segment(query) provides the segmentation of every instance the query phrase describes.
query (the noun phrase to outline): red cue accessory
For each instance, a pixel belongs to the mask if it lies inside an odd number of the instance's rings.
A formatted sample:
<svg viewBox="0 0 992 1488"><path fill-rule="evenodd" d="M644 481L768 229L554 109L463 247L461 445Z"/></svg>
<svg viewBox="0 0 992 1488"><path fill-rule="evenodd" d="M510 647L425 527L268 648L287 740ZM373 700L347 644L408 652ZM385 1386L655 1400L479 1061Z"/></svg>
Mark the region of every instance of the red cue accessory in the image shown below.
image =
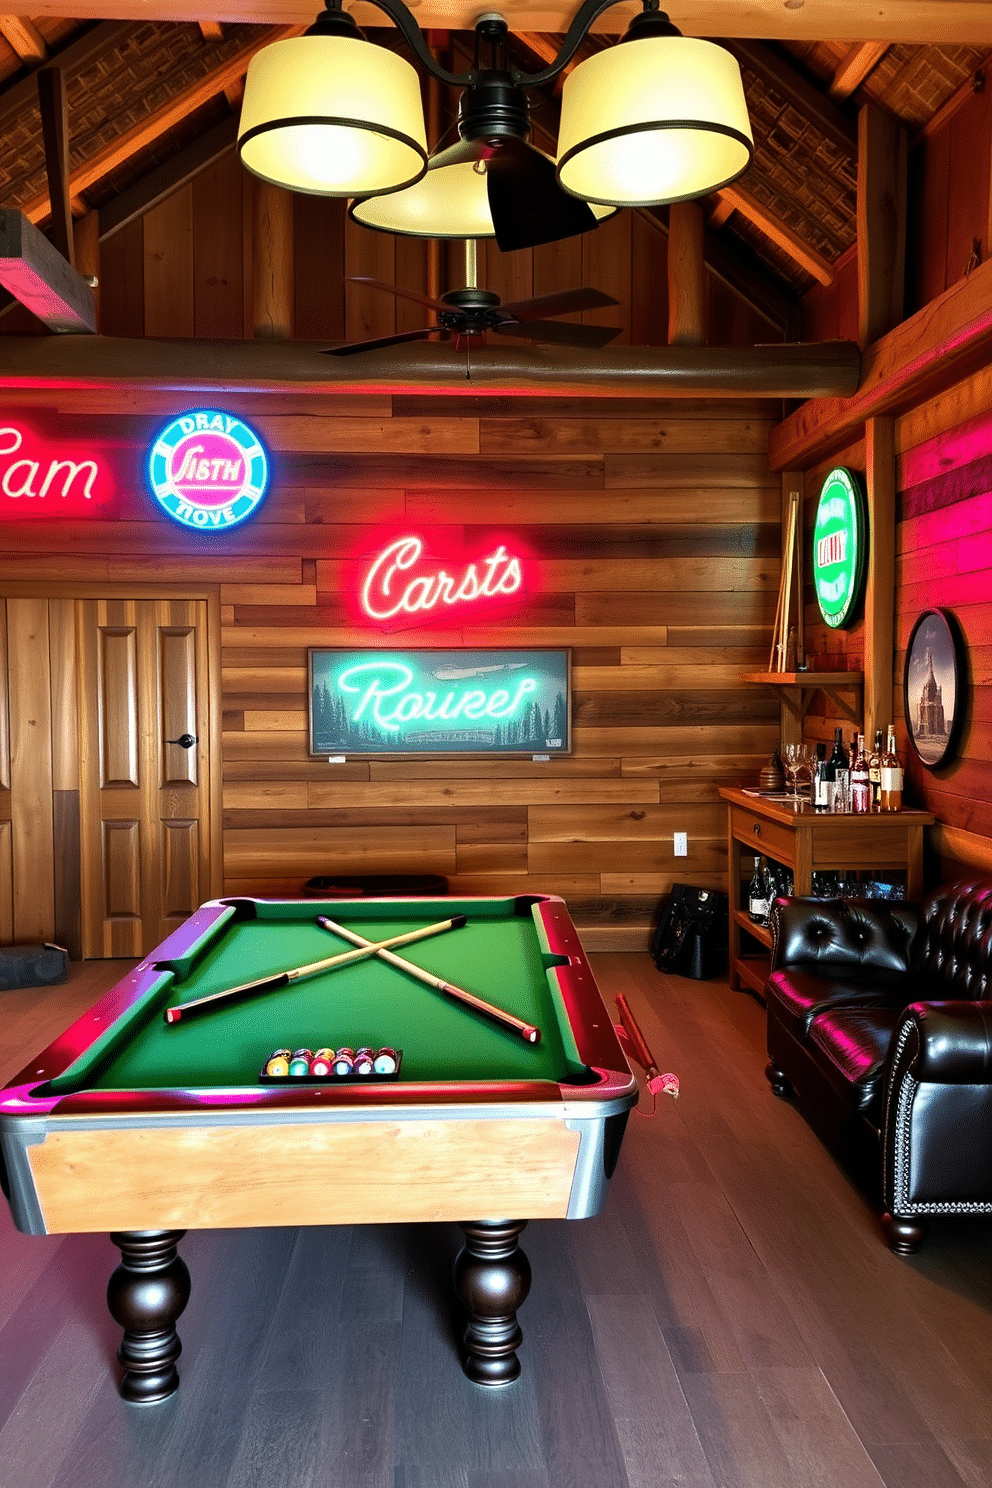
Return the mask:
<svg viewBox="0 0 992 1488"><path fill-rule="evenodd" d="M672 1073L661 1073L624 995L620 993L615 999L620 1017L620 1026L615 1025L615 1031L625 1054L641 1066L647 1077L647 1087L653 1098L651 1111L644 1114L650 1117L655 1114L658 1093L668 1094L677 1100L679 1093L679 1078Z"/></svg>

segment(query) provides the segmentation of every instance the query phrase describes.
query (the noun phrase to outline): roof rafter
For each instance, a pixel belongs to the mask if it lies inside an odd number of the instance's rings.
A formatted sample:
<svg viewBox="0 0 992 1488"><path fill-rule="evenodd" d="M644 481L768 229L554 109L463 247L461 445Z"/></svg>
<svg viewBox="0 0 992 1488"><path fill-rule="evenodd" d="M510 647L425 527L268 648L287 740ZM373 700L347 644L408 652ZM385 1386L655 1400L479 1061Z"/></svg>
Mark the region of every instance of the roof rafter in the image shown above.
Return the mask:
<svg viewBox="0 0 992 1488"><path fill-rule="evenodd" d="M835 71L828 90L829 96L838 102L847 98L859 87L878 64L889 49L889 44L885 42L871 41L857 44L849 50Z"/></svg>
<svg viewBox="0 0 992 1488"><path fill-rule="evenodd" d="M244 75L251 60L258 51L275 41L300 34L303 26L275 27L253 40L160 108L97 152L91 158L72 170L69 184L72 194L82 192L118 167L125 160L154 141L199 107ZM45 219L49 211L48 195L38 194L21 208L29 219L36 223Z"/></svg>
<svg viewBox="0 0 992 1488"><path fill-rule="evenodd" d="M47 46L42 36L30 19L11 15L0 15L0 32L20 58L28 65L37 66L44 62L48 56Z"/></svg>

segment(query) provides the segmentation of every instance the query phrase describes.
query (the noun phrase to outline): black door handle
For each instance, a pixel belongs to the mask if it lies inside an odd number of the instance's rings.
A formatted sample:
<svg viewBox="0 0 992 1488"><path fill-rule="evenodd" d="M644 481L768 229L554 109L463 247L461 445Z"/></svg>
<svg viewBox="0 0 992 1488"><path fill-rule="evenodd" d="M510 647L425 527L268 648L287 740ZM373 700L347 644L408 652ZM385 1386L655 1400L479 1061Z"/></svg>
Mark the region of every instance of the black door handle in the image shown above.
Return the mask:
<svg viewBox="0 0 992 1488"><path fill-rule="evenodd" d="M187 732L174 739L167 739L165 742L169 744L175 744L185 749L189 749L198 742L198 737Z"/></svg>

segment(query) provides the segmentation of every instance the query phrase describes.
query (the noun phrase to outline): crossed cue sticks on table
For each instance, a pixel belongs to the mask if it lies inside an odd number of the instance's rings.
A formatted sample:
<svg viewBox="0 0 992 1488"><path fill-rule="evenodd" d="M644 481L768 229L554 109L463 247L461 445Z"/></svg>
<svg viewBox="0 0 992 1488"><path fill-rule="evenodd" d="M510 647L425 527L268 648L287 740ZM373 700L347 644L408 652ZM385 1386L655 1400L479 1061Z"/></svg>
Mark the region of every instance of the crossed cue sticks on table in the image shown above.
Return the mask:
<svg viewBox="0 0 992 1488"><path fill-rule="evenodd" d="M316 922L320 927L352 943L355 949L233 987L220 990L165 1009L164 1019L167 1024L177 1023L184 1017L239 997L272 990L315 975L376 956L456 1001L522 1037L526 1043L537 1044L541 1039L540 1029L517 1018L512 1014L394 954L391 948L408 944L463 927L468 917L462 914L375 943L325 916L316 916Z"/></svg>

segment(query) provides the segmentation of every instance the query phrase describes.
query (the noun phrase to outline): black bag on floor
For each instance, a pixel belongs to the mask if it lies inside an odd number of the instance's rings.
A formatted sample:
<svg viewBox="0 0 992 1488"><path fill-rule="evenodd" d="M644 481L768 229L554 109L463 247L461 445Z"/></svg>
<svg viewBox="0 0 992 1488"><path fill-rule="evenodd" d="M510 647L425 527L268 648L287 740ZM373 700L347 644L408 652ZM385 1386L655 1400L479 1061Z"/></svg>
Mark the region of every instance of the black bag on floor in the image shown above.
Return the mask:
<svg viewBox="0 0 992 1488"><path fill-rule="evenodd" d="M69 971L69 958L66 950L54 944L0 947L0 990L9 990L60 983L67 979Z"/></svg>
<svg viewBox="0 0 992 1488"><path fill-rule="evenodd" d="M652 944L652 955L658 970L706 981L726 973L728 966L728 898L725 892L676 883L664 908Z"/></svg>

